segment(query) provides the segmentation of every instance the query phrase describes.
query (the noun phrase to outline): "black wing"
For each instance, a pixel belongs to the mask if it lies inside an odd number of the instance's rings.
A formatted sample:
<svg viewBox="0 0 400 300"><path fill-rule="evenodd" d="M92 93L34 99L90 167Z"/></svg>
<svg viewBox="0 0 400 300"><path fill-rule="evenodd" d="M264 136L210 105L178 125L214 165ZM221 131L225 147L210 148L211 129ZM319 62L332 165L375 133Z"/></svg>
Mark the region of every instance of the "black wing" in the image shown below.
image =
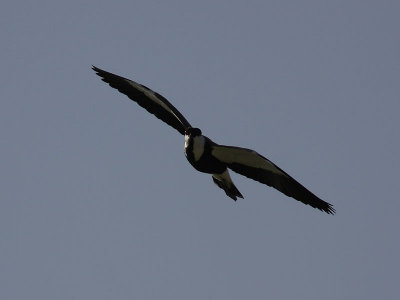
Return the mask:
<svg viewBox="0 0 400 300"><path fill-rule="evenodd" d="M286 195L329 214L334 214L335 210L332 205L320 199L289 175L269 160L256 152L252 150L244 148L227 146L215 145L212 150L212 155L227 165L232 170L240 174L275 188Z"/></svg>
<svg viewBox="0 0 400 300"><path fill-rule="evenodd" d="M111 87L115 88L122 93L128 96L132 100L136 102L152 114L177 130L184 135L186 129L192 126L190 124L182 115L166 98L143 85L128 79L108 72L93 66L92 69L101 77L104 82L108 83Z"/></svg>

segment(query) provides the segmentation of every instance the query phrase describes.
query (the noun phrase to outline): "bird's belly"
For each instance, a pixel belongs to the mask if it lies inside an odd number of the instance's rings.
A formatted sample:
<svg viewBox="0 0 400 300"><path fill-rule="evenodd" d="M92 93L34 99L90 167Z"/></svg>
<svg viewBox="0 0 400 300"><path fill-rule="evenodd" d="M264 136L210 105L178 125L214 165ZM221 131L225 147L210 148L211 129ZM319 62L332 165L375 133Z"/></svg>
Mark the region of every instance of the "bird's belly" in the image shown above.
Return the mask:
<svg viewBox="0 0 400 300"><path fill-rule="evenodd" d="M226 169L226 166L218 160L212 156L211 155L203 154L200 159L196 161L192 155L186 155L186 157L191 165L197 170L204 173L215 174L219 174L223 173Z"/></svg>

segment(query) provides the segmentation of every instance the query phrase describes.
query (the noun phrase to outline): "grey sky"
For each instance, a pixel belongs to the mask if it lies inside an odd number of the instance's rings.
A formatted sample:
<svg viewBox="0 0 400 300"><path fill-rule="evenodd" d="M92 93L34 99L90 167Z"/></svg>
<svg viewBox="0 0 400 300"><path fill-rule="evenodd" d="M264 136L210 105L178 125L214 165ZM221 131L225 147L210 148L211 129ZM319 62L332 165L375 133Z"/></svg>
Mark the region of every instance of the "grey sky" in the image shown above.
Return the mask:
<svg viewBox="0 0 400 300"><path fill-rule="evenodd" d="M396 299L400 275L398 199L399 146L400 40L399 1L178 1L5 1L0 12L1 56L0 163L0 299ZM330 216L302 204L268 187L233 173L234 182L245 198L235 203L213 184L210 176L196 172L185 159L183 152L184 139L177 132L101 81L90 68L92 64L147 85L169 99L189 121L218 143L252 148L273 161L316 194L336 207L337 215Z"/></svg>

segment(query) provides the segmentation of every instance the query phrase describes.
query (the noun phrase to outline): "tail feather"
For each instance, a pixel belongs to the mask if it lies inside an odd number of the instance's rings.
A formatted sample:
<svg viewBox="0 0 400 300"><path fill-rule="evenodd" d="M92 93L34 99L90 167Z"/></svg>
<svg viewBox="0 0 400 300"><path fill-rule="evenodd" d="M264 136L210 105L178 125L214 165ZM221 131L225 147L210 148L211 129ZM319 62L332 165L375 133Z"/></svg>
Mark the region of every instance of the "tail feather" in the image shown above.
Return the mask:
<svg viewBox="0 0 400 300"><path fill-rule="evenodd" d="M236 201L238 197L243 198L242 194L239 191L234 184L229 175L228 170L226 170L226 171L220 174L212 174L212 178L214 183L219 187L225 191L226 195Z"/></svg>

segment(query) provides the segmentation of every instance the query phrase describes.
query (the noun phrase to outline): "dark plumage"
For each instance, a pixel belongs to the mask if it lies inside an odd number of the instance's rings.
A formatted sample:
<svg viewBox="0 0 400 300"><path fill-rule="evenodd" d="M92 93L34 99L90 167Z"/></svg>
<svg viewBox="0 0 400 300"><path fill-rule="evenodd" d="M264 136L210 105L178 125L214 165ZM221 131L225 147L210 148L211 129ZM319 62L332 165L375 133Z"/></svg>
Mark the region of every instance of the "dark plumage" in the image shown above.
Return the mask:
<svg viewBox="0 0 400 300"><path fill-rule="evenodd" d="M145 86L123 77L108 72L93 66L93 70L101 77L103 81L127 96L144 108L149 112L169 125L185 136L185 155L192 166L198 171L211 174L214 183L219 187L225 191L225 194L236 201L237 197L243 198L242 194L238 190L231 179L229 173L228 168L242 175L272 187L278 190L286 195L329 214L334 214L335 210L332 205L319 198L307 189L288 174L265 157L250 149L228 146L219 145L203 135L200 129L192 127L179 111L165 98L161 95L153 91Z"/></svg>

